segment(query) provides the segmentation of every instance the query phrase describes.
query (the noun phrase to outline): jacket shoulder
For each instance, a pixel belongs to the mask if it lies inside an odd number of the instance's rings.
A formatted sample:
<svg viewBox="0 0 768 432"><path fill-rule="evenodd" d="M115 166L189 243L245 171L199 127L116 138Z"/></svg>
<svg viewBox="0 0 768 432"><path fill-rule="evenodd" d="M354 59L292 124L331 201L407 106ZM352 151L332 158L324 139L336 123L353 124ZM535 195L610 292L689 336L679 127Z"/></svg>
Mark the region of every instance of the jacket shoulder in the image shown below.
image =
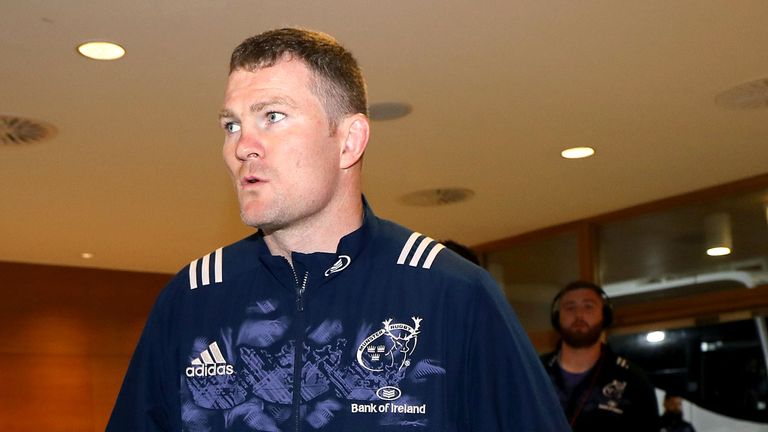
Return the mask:
<svg viewBox="0 0 768 432"><path fill-rule="evenodd" d="M384 259L390 259L398 266L447 275L466 276L470 273L476 277L481 268L448 248L443 244L428 235L404 227L389 221L381 220L381 228L379 239L382 243L380 251L389 256Z"/></svg>
<svg viewBox="0 0 768 432"><path fill-rule="evenodd" d="M179 285L191 290L222 283L235 278L240 274L257 266L257 256L260 249L266 247L260 235L254 234L239 241L226 246L220 247L204 255L193 260L178 272L172 283Z"/></svg>

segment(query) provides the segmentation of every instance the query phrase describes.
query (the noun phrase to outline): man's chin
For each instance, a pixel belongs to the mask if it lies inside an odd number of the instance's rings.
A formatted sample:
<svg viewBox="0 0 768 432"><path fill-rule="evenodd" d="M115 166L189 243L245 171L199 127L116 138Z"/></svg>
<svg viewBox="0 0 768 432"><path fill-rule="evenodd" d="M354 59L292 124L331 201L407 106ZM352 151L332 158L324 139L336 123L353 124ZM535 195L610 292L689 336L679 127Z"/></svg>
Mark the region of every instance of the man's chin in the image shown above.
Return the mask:
<svg viewBox="0 0 768 432"><path fill-rule="evenodd" d="M263 215L252 210L241 209L241 213L240 214L242 222L246 225L255 228L259 228L264 225L266 225Z"/></svg>
<svg viewBox="0 0 768 432"><path fill-rule="evenodd" d="M285 226L278 222L275 218L271 218L262 213L241 211L241 219L244 224L250 227L258 229L264 234L269 234L279 230Z"/></svg>
<svg viewBox="0 0 768 432"><path fill-rule="evenodd" d="M269 218L264 205L251 199L249 200L240 200L240 217L244 224L253 227L259 227L266 224Z"/></svg>
<svg viewBox="0 0 768 432"><path fill-rule="evenodd" d="M600 342L601 330L586 329L582 330L572 331L564 331L561 335L564 343L574 348L583 348L590 347Z"/></svg>

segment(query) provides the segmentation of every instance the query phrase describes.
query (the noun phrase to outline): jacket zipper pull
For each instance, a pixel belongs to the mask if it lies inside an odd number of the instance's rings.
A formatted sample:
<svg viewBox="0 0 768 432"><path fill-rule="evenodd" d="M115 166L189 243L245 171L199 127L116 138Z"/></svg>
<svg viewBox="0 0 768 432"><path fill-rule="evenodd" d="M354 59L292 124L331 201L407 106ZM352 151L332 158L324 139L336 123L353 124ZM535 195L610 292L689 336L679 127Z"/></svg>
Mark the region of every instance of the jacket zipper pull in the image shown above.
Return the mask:
<svg viewBox="0 0 768 432"><path fill-rule="evenodd" d="M309 272L306 271L302 282L300 286L297 275L294 273L295 278L297 287L297 307L298 311L303 311L304 305L303 296L305 292L308 280L308 276Z"/></svg>

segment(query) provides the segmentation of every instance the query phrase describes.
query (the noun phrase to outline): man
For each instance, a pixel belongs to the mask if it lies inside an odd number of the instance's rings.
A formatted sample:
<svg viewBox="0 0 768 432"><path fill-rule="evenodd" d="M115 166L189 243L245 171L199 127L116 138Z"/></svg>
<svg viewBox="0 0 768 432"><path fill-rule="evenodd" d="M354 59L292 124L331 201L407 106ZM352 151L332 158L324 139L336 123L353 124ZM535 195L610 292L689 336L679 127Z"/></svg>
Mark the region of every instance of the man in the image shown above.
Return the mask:
<svg viewBox="0 0 768 432"><path fill-rule="evenodd" d="M565 286L553 300L551 310L552 325L561 335L557 351L541 357L559 397L561 405L570 424L574 431L658 431L658 411L654 388L643 373L625 359L614 354L602 341L603 332L611 324L613 309L608 297L600 287L589 282L577 281Z"/></svg>
<svg viewBox="0 0 768 432"><path fill-rule="evenodd" d="M683 419L683 414L682 410L683 400L681 396L675 393L667 392L664 399L664 409L665 411L661 418L661 432L695 432L694 427L688 422Z"/></svg>
<svg viewBox="0 0 768 432"><path fill-rule="evenodd" d="M244 222L259 229L254 235L195 260L175 277L159 296L134 354L108 426L108 431L511 431L559 431L568 429L548 380L516 318L488 274L431 239L376 217L361 194L361 166L369 132L365 86L354 57L328 35L296 29L281 29L247 39L233 52L220 122L225 134L223 155L233 179Z"/></svg>

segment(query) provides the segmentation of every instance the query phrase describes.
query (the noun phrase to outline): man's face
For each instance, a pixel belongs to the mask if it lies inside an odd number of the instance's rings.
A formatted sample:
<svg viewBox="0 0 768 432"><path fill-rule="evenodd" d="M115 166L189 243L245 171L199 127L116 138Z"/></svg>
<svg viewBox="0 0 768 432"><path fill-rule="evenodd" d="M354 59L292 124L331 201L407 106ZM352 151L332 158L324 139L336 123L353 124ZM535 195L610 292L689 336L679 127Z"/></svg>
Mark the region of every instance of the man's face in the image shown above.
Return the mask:
<svg viewBox="0 0 768 432"><path fill-rule="evenodd" d="M664 403L665 411L675 413L682 413L682 402L683 402L681 397L671 397L665 399Z"/></svg>
<svg viewBox="0 0 768 432"><path fill-rule="evenodd" d="M225 134L223 154L237 192L243 221L268 233L278 230L303 225L312 226L313 221L319 221L337 192L340 173L341 134L331 133L327 116L321 102L311 90L311 72L303 62L296 60L281 60L273 66L251 72L240 69L231 73L228 80L220 122Z"/></svg>
<svg viewBox="0 0 768 432"><path fill-rule="evenodd" d="M565 344L575 348L580 348L592 346L599 341L602 332L603 314L603 300L599 294L590 289L575 289L564 294L561 299L559 317L562 337Z"/></svg>

